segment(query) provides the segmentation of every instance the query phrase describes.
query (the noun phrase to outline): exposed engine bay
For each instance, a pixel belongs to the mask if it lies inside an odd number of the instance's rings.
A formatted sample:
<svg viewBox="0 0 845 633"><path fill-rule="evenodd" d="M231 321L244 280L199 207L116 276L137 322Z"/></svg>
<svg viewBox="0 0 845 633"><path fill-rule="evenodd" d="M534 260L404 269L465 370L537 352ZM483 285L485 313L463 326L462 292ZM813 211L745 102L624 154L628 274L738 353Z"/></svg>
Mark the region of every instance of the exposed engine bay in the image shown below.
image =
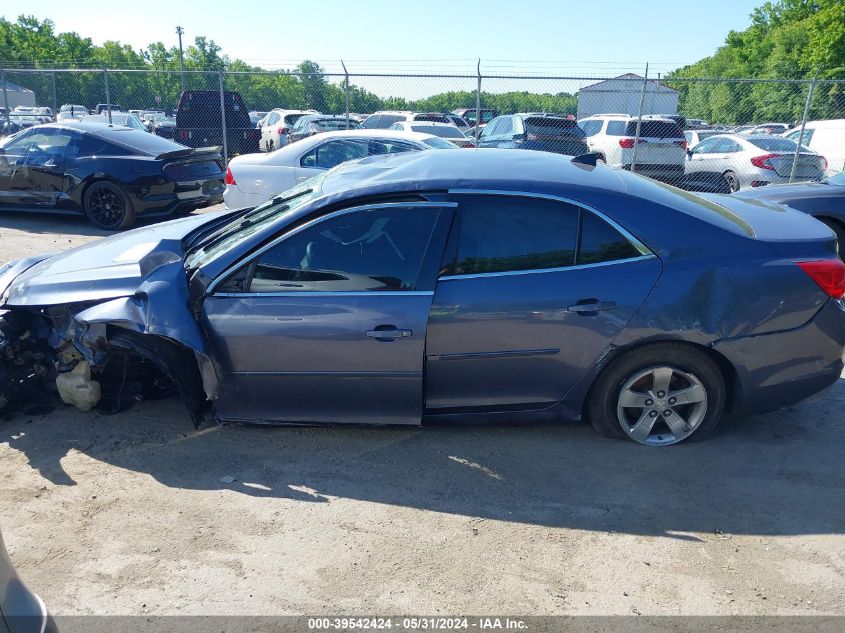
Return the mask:
<svg viewBox="0 0 845 633"><path fill-rule="evenodd" d="M81 324L73 318L92 304L72 304L48 308L31 308L7 307L0 310L0 411L25 402L38 402L51 392L58 394L62 401L84 411L95 409L110 413L126 409L140 399L155 399L177 392L184 398L195 426L201 423L206 402L194 353L175 342L100 323Z"/></svg>

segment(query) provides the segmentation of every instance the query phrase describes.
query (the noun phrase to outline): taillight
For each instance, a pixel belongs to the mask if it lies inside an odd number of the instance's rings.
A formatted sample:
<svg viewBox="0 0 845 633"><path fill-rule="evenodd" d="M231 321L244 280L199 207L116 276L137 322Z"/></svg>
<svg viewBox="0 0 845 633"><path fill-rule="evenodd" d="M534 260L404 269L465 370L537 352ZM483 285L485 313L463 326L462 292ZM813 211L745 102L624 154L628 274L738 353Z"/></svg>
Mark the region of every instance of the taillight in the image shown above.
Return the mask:
<svg viewBox="0 0 845 633"><path fill-rule="evenodd" d="M679 146L683 149L686 150L688 146L687 141L685 140L681 140L679 141L674 141L674 144Z"/></svg>
<svg viewBox="0 0 845 633"><path fill-rule="evenodd" d="M225 179L225 184L228 185L236 185L236 182L234 178L230 167L227 166L226 170Z"/></svg>
<svg viewBox="0 0 845 633"><path fill-rule="evenodd" d="M468 142L470 143L467 143L462 147L467 148L474 148L476 147L474 143L472 142Z"/></svg>
<svg viewBox="0 0 845 633"><path fill-rule="evenodd" d="M621 138L619 141L620 148L627 149L633 148L637 141L633 138ZM643 139L639 139L638 142L640 144L647 142Z"/></svg>
<svg viewBox="0 0 845 633"><path fill-rule="evenodd" d="M767 154L762 156L752 157L750 160L753 165L759 168L770 170L774 170L774 167L768 162L770 158L775 158L779 156L778 154Z"/></svg>
<svg viewBox="0 0 845 633"><path fill-rule="evenodd" d="M829 164L826 158L822 156L821 155L822 166L822 170L827 171Z"/></svg>
<svg viewBox="0 0 845 633"><path fill-rule="evenodd" d="M838 258L829 258L831 259L802 262L797 262L797 265L829 296L834 299L841 299L845 298L845 264Z"/></svg>
<svg viewBox="0 0 845 633"><path fill-rule="evenodd" d="M283 127L279 127L277 131L278 135L282 135L287 133L289 132L289 128Z"/></svg>

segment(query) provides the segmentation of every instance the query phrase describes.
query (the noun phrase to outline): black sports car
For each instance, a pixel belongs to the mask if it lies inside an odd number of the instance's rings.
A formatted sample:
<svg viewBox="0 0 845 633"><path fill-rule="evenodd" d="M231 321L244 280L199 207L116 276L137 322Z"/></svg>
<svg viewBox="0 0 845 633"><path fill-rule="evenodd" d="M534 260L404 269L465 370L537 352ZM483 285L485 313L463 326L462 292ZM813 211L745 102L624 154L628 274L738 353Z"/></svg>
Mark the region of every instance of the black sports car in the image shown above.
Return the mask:
<svg viewBox="0 0 845 633"><path fill-rule="evenodd" d="M0 210L27 210L66 213L83 213L98 227L110 230L124 229L132 225L138 216L164 216L187 212L222 201L225 173L219 147L190 148L146 132L121 126L80 121L68 121L34 127L0 142Z"/></svg>
<svg viewBox="0 0 845 633"><path fill-rule="evenodd" d="M746 190L733 194L733 196L781 204L809 214L829 226L837 236L840 256L845 262L845 171L820 182L800 183L768 186Z"/></svg>

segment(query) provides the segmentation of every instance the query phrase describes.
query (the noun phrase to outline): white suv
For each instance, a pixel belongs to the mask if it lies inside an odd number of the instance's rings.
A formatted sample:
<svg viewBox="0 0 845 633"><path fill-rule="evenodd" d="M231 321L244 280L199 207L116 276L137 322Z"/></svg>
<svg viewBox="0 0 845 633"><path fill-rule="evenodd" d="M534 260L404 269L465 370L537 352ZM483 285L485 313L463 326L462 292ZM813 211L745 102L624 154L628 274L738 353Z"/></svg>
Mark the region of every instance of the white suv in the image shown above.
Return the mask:
<svg viewBox="0 0 845 633"><path fill-rule="evenodd" d="M287 143L288 134L298 119L302 116L308 114L320 114L315 110L295 110L273 109L263 119L261 123L261 136L259 147L260 151L273 151L282 147Z"/></svg>
<svg viewBox="0 0 845 633"><path fill-rule="evenodd" d="M644 116L641 121L639 139L636 151L636 173L660 180L677 184L683 179L687 145L683 132L676 122L669 118L654 116ZM590 151L598 154L609 166L630 170L634 159L634 149L636 142L637 117L624 114L601 114L584 118L577 122L584 131Z"/></svg>

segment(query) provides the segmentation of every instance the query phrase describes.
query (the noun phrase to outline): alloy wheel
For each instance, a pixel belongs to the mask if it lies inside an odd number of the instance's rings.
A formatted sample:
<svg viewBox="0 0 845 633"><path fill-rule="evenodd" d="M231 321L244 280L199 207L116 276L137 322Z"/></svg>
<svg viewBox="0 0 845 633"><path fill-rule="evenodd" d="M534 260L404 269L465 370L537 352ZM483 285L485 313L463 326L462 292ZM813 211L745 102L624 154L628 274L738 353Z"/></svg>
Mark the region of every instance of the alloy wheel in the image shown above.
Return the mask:
<svg viewBox="0 0 845 633"><path fill-rule="evenodd" d="M88 214L100 227L107 228L116 227L120 225L126 213L126 205L123 195L111 185L106 183L93 184L88 196Z"/></svg>
<svg viewBox="0 0 845 633"><path fill-rule="evenodd" d="M664 365L649 368L636 373L624 383L619 393L617 405L618 421L623 430L631 439L645 445L660 446L674 444L688 438L704 420L707 410L708 394L701 381L694 375L673 367Z"/></svg>

